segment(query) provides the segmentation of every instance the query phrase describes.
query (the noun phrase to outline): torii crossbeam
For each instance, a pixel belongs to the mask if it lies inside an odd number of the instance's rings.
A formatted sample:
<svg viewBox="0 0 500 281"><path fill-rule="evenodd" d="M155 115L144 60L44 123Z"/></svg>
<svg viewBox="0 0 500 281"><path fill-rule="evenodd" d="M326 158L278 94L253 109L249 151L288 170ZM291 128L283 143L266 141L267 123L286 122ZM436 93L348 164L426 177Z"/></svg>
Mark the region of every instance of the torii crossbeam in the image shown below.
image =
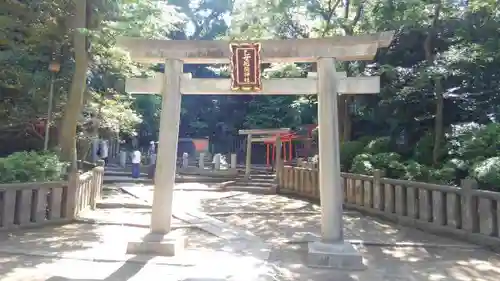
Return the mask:
<svg viewBox="0 0 500 281"><path fill-rule="evenodd" d="M294 78L266 79L262 80L263 86L263 92L244 92L248 94L260 95L264 94L271 95L314 95L318 93L318 81L316 73L309 73L308 78ZM190 73L181 75L181 93L185 95L234 95L235 93L230 89L231 79L204 78L192 78ZM339 72L338 94L374 94L380 92L380 80L378 76L370 77L345 77L343 72ZM164 80L161 73L157 73L154 77L148 78L131 78L126 80L126 92L133 94L156 94L161 92Z"/></svg>

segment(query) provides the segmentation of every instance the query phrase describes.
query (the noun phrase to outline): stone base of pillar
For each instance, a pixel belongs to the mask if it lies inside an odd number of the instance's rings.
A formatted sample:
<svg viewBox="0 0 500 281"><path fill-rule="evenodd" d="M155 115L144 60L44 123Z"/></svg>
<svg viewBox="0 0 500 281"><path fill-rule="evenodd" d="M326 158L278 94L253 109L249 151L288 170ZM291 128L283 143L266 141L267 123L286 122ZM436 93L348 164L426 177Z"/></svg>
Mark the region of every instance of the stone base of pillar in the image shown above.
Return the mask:
<svg viewBox="0 0 500 281"><path fill-rule="evenodd" d="M141 255L164 256L175 256L181 253L185 249L187 242L187 238L188 237L172 233L167 234L163 234L149 233L141 239L136 241L132 241L128 242L127 249L127 254L134 255Z"/></svg>
<svg viewBox="0 0 500 281"><path fill-rule="evenodd" d="M309 267L338 269L343 270L363 270L367 267L363 264L363 260L362 256L353 245L347 242L329 243L321 242L317 241L308 243L308 250L307 263Z"/></svg>

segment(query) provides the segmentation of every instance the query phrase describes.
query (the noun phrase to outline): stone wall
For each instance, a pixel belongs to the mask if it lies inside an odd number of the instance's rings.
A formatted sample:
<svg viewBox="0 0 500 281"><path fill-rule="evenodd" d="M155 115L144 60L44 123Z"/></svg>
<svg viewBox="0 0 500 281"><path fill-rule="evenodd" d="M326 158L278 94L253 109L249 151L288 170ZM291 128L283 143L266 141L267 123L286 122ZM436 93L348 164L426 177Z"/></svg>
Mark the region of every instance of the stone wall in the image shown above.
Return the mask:
<svg viewBox="0 0 500 281"><path fill-rule="evenodd" d="M370 176L346 173L342 173L343 180L339 185L344 191L344 207L357 210L365 214L377 216L405 225L421 229L430 232L455 237L486 246L500 247L500 193L475 189L477 185L475 181L465 179L460 187L449 186L393 179L383 177L381 171L375 171L374 176ZM318 169L314 168L283 166L277 173L278 181L278 190L282 193L289 193L313 199L319 199L320 192L319 187Z"/></svg>

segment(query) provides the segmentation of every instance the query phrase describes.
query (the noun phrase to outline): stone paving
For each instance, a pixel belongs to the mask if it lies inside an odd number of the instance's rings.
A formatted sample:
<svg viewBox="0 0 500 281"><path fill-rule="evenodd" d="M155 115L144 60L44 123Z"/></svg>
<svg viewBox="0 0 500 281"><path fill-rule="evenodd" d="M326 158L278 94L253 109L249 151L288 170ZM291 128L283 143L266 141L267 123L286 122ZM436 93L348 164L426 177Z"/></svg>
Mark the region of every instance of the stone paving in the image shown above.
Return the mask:
<svg viewBox="0 0 500 281"><path fill-rule="evenodd" d="M415 229L407 228L382 221L375 218L365 217L358 213L346 211L344 215L344 232L346 239L354 243L362 253L368 268L365 272L351 273L349 278L353 280L382 280L421 281L425 280L462 281L468 280L487 281L499 280L500 272L500 256L474 245L443 237L428 234ZM208 199L202 200L201 205L204 211L236 227L243 227L260 237L272 247L270 260L282 274L292 280L337 280L328 278L334 272L330 270L313 270L303 265L307 249L302 233L320 234L320 223L319 206L306 201L275 195L243 194L224 199L224 202Z"/></svg>
<svg viewBox="0 0 500 281"><path fill-rule="evenodd" d="M62 226L58 226L4 233L0 237L0 281L24 280L73 281L106 280L106 281L139 280L199 281L206 280L216 281L221 280L271 280L270 271L262 264L266 261L251 253L254 245L245 240L233 241L218 237L202 230L194 224L177 219L173 220L173 231L185 234L188 238L188 246L183 254L173 257L130 256L125 254L127 242L144 236L149 230L150 208L144 205L144 201L116 192L117 191L106 192L106 199L99 203L101 209L83 214L78 223ZM175 198L184 202L184 209L191 209L190 196L183 197L180 195Z"/></svg>
<svg viewBox="0 0 500 281"><path fill-rule="evenodd" d="M476 246L398 226L350 212L344 214L346 237L356 243L364 242L357 247L362 252L368 267L364 272L346 272L312 269L303 265L306 248L303 233L319 234L319 209L317 205L304 201L276 195L255 195L238 192L215 192L210 187L199 185L183 185L184 191L176 191L174 211L180 216L173 220L174 231L185 233L188 237L188 246L184 254L174 257L129 256L124 254L127 242L148 232L150 209L147 202L151 199L151 189L142 185L123 185L127 191L137 195L140 199L116 191L106 192L106 198L99 205L101 209L85 213L78 224L23 231L0 235L0 281L24 280L56 281L125 280L211 281L224 280L261 280L348 281L352 280L371 281L417 281L432 280L455 281L498 281L500 274L500 256Z"/></svg>

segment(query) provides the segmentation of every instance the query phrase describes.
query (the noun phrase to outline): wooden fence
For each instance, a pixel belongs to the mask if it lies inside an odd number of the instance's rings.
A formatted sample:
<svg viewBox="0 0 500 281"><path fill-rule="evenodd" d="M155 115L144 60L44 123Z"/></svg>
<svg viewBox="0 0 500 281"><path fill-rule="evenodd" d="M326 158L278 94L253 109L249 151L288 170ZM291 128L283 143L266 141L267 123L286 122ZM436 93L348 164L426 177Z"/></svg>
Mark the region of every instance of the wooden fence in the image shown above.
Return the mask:
<svg viewBox="0 0 500 281"><path fill-rule="evenodd" d="M104 172L104 167L98 166L91 170L82 174L77 174L70 176L68 181L37 183L0 184L0 231L28 227L41 226L49 224L71 222L82 211L89 208L95 208L96 202L100 197Z"/></svg>
<svg viewBox="0 0 500 281"><path fill-rule="evenodd" d="M381 171L375 171L374 175L370 176L346 173L342 173L343 181L341 185L344 192L344 203L345 207L357 210L369 215L376 215L395 222L434 233L457 237L477 244L496 247L500 247L500 193L476 189L477 185L474 180L463 180L461 187L449 186L402 180L391 179L382 177ZM295 194L319 200L319 176L318 169L310 168L285 166L278 170L278 186L279 192Z"/></svg>

